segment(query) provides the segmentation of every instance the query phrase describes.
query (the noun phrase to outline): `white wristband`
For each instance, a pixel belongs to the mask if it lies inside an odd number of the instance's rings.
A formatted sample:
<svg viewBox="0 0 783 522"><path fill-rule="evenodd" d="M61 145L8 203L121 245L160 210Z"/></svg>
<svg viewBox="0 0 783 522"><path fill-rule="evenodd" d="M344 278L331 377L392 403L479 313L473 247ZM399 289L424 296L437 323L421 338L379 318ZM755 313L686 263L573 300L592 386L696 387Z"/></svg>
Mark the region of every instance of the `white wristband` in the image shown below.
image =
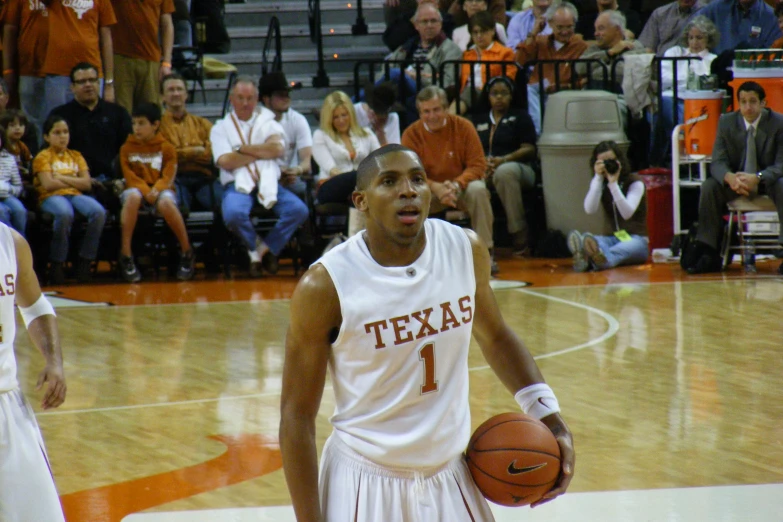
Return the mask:
<svg viewBox="0 0 783 522"><path fill-rule="evenodd" d="M553 390L546 383L537 383L526 387L518 391L515 395L515 399L522 409L524 413L539 420L551 414L560 412L559 404Z"/></svg>
<svg viewBox="0 0 783 522"><path fill-rule="evenodd" d="M23 319L26 328L28 328L30 323L37 318L44 315L49 315L56 316L55 310L43 294L42 293L38 300L29 307L19 307L19 310Z"/></svg>

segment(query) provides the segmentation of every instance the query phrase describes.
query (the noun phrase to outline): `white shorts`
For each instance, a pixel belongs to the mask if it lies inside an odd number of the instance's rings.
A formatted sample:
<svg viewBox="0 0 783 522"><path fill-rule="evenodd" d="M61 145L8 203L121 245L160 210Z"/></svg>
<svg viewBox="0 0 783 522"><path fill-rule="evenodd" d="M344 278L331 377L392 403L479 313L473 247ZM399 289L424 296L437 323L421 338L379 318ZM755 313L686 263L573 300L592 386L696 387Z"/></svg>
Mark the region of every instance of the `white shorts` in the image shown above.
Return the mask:
<svg viewBox="0 0 783 522"><path fill-rule="evenodd" d="M43 441L33 410L19 389L0 393L0 522L29 522L34 521L61 522L65 520L50 468Z"/></svg>
<svg viewBox="0 0 783 522"><path fill-rule="evenodd" d="M326 522L343 522L347 521L372 522L493 522L494 518L487 503L475 485L465 462L461 455L442 466L434 469L389 468L373 462L353 451L333 433L326 441L322 455L319 482L321 508Z"/></svg>

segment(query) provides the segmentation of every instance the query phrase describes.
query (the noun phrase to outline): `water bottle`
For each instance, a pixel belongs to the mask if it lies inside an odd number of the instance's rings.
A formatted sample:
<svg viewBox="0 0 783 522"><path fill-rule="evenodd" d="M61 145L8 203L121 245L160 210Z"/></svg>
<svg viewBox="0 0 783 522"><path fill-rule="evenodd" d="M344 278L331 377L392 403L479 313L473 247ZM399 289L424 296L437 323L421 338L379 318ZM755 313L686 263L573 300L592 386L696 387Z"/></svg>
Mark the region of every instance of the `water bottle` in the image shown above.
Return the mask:
<svg viewBox="0 0 783 522"><path fill-rule="evenodd" d="M744 245L743 254L744 268L745 272L752 273L756 273L755 252L755 247L753 241L749 239L744 239Z"/></svg>

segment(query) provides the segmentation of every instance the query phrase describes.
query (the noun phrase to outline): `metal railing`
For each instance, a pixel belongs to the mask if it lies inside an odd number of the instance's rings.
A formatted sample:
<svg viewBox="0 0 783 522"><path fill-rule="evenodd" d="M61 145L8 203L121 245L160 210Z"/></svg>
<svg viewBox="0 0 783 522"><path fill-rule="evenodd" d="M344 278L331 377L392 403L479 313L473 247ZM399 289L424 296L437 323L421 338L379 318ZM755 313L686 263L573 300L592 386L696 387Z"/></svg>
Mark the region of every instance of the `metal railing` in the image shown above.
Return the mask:
<svg viewBox="0 0 783 522"><path fill-rule="evenodd" d="M321 11L320 0L308 0L308 15L311 41L316 44L318 69L312 81L312 86L318 88L329 87L329 78L325 71L323 49L323 36L321 24Z"/></svg>
<svg viewBox="0 0 783 522"><path fill-rule="evenodd" d="M262 54L261 71L261 77L270 72L278 71L282 70L282 43L279 19L274 15L269 22L267 34ZM271 69L268 56L270 51L270 46L274 42L274 57L271 62Z"/></svg>
<svg viewBox="0 0 783 522"><path fill-rule="evenodd" d="M429 76L430 81L426 84L434 84L438 78L438 70L429 61L419 62L409 62L405 60L380 60L356 60L353 73L354 79L354 93L355 99L359 99L361 90L365 84L362 80L361 69L367 67L367 81L374 83L381 78L387 81L392 81L393 71L399 70L394 80L398 84L397 95L397 100L404 104L407 96L414 96L421 88L425 87L425 77ZM414 83L416 92L408 93L408 84L406 71L409 67L413 74L411 79Z"/></svg>

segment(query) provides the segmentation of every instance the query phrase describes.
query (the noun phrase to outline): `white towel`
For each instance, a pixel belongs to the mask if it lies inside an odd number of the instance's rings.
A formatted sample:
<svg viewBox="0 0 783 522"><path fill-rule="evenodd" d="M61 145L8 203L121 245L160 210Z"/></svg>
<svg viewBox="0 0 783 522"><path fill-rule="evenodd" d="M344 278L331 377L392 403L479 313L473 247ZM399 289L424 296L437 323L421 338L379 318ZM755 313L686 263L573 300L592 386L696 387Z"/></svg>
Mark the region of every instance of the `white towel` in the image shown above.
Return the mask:
<svg viewBox="0 0 783 522"><path fill-rule="evenodd" d="M277 203L277 193L278 181L281 176L280 168L275 159L268 160L258 160L244 167L239 168L234 171L235 190L248 194L255 188L259 188L257 196L259 203L269 210ZM282 145L285 150L285 132L281 125L274 120L274 112L265 109L255 118L250 131L250 137L245 136L245 143L249 145L262 144L271 136L276 134L280 136L283 141Z"/></svg>

